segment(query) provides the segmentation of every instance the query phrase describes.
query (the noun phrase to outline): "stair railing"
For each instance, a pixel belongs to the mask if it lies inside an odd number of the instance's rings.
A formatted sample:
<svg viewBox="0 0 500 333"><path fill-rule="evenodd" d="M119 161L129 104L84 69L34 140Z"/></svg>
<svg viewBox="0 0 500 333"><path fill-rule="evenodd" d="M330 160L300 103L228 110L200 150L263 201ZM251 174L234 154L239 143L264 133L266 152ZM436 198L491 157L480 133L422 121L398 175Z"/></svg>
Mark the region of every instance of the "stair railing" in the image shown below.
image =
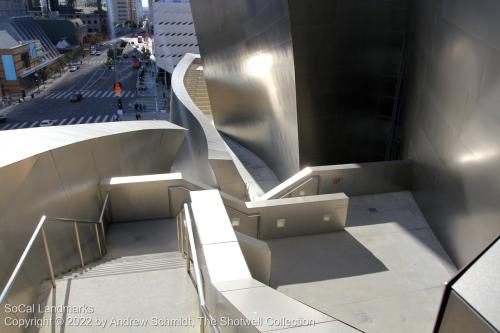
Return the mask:
<svg viewBox="0 0 500 333"><path fill-rule="evenodd" d="M48 266L50 280L54 289L56 286L54 268L49 248L49 244L44 227L47 222L51 222L73 223L75 236L76 245L80 261L81 268L84 268L86 264L82 249L79 228L79 224L93 225L98 249L101 258L105 255L106 251L104 225L104 215L108 205L109 199L109 192L107 194L100 212L99 221L69 218L49 217L43 215L39 221L24 250L0 295L0 305L4 302L16 279L37 238L41 234L45 254ZM103 235L99 235L99 229L102 234Z"/></svg>
<svg viewBox="0 0 500 333"><path fill-rule="evenodd" d="M205 332L206 323L210 327L213 333L220 333L220 330L216 323L216 321L210 312L206 304L204 290L204 283L198 260L192 225L190 210L188 205L186 202L183 208L177 217L177 233L179 244L179 251L186 256L187 266L187 271L197 291L199 304L200 316L200 332L203 333ZM191 264L193 268L191 271Z"/></svg>

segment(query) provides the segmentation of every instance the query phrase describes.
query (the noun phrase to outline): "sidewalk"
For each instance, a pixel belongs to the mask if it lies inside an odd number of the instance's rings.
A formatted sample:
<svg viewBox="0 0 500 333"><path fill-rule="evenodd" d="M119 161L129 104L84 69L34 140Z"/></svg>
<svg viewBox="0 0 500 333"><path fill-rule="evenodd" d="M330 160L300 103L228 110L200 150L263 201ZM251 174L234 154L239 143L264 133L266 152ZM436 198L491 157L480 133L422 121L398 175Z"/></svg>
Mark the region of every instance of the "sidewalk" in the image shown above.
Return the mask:
<svg viewBox="0 0 500 333"><path fill-rule="evenodd" d="M24 102L28 101L32 99L31 95L33 94L35 99L39 97L44 95L44 93L48 91L68 73L68 67L65 67L60 75L54 76L48 79L39 87L35 87L32 89L26 91L26 97L24 98ZM15 106L21 104L17 101L21 96L14 95L10 97L12 97L11 104L5 104L0 101L0 115L6 115L12 111Z"/></svg>

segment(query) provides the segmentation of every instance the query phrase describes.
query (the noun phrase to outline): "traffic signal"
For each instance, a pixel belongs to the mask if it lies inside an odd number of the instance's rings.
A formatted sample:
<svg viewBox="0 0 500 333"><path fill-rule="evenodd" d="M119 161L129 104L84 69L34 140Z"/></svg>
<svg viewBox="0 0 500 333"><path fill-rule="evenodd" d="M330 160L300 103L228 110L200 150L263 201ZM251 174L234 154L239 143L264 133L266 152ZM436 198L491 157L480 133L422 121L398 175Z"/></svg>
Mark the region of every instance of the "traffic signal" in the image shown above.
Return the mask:
<svg viewBox="0 0 500 333"><path fill-rule="evenodd" d="M122 84L120 82L116 82L114 85L114 92L118 94L122 92Z"/></svg>
<svg viewBox="0 0 500 333"><path fill-rule="evenodd" d="M122 108L123 104L122 106L122 100L120 99L118 99L118 109L120 110L124 109Z"/></svg>

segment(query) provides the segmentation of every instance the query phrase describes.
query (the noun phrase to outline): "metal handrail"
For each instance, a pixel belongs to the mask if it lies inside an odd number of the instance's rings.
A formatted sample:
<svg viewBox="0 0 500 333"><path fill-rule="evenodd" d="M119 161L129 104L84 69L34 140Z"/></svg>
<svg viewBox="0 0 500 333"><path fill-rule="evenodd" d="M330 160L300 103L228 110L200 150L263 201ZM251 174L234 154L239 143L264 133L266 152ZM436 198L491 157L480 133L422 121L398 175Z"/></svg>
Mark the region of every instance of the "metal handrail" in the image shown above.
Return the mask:
<svg viewBox="0 0 500 333"><path fill-rule="evenodd" d="M45 234L42 228L47 216L43 215L35 229L26 247L17 263L15 268L1 294L0 295L0 304L3 302L11 288L30 250L32 246L40 231L42 231L43 240L46 245L46 239ZM53 269L50 269L52 275ZM55 287L54 282L53 285Z"/></svg>
<svg viewBox="0 0 500 333"><path fill-rule="evenodd" d="M200 269L195 245L190 212L188 204L184 203L184 210L180 212L185 218L181 221L187 232L186 234L181 231L181 234L186 236L188 243L188 248L186 252L187 256L188 272L191 276L190 268L190 262L193 263L196 286L201 313L200 331L203 333L204 331L206 320L204 320L206 317L211 328L214 333L220 333L220 330L215 323L216 323L207 306L205 301L204 286L201 271ZM184 243L184 237L180 240ZM182 245L182 251L183 249L184 245Z"/></svg>
<svg viewBox="0 0 500 333"><path fill-rule="evenodd" d="M51 282L54 289L56 286L54 272L46 235L43 227L46 222L73 222L79 256L80 258L81 266L84 267L85 263L81 246L79 232L77 224L79 223L90 224L94 225L94 229L101 259L104 255L97 227L100 224L103 237L103 244L105 249L105 236L103 224L103 217L109 201L109 191L106 195L100 215L99 220L95 221L82 219L66 218L42 216L37 225L29 241L15 267L0 295L0 304L3 303L12 287L35 241L40 233L41 233L48 265Z"/></svg>

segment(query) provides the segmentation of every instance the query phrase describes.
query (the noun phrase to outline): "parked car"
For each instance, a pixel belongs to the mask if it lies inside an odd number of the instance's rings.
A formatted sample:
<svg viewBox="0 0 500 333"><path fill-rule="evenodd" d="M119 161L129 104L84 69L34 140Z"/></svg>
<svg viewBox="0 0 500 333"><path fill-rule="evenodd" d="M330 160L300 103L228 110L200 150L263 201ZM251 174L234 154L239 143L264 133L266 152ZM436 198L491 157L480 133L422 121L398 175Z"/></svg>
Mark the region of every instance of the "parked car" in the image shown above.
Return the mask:
<svg viewBox="0 0 500 333"><path fill-rule="evenodd" d="M102 54L100 50L97 50L95 54L97 56L101 55Z"/></svg>
<svg viewBox="0 0 500 333"><path fill-rule="evenodd" d="M0 115L0 123L3 123L7 121L7 117L3 116Z"/></svg>
<svg viewBox="0 0 500 333"><path fill-rule="evenodd" d="M70 98L70 102L77 102L81 101L83 97L81 93L76 93L72 94Z"/></svg>
<svg viewBox="0 0 500 333"><path fill-rule="evenodd" d="M47 120L42 120L39 125L41 127L52 126L56 123L52 120L51 120L45 119Z"/></svg>
<svg viewBox="0 0 500 333"><path fill-rule="evenodd" d="M91 49L90 54L91 55L96 55L96 50L95 49Z"/></svg>
<svg viewBox="0 0 500 333"><path fill-rule="evenodd" d="M74 65L70 65L69 67L69 71L72 72L73 72L77 71L78 67L79 66Z"/></svg>

